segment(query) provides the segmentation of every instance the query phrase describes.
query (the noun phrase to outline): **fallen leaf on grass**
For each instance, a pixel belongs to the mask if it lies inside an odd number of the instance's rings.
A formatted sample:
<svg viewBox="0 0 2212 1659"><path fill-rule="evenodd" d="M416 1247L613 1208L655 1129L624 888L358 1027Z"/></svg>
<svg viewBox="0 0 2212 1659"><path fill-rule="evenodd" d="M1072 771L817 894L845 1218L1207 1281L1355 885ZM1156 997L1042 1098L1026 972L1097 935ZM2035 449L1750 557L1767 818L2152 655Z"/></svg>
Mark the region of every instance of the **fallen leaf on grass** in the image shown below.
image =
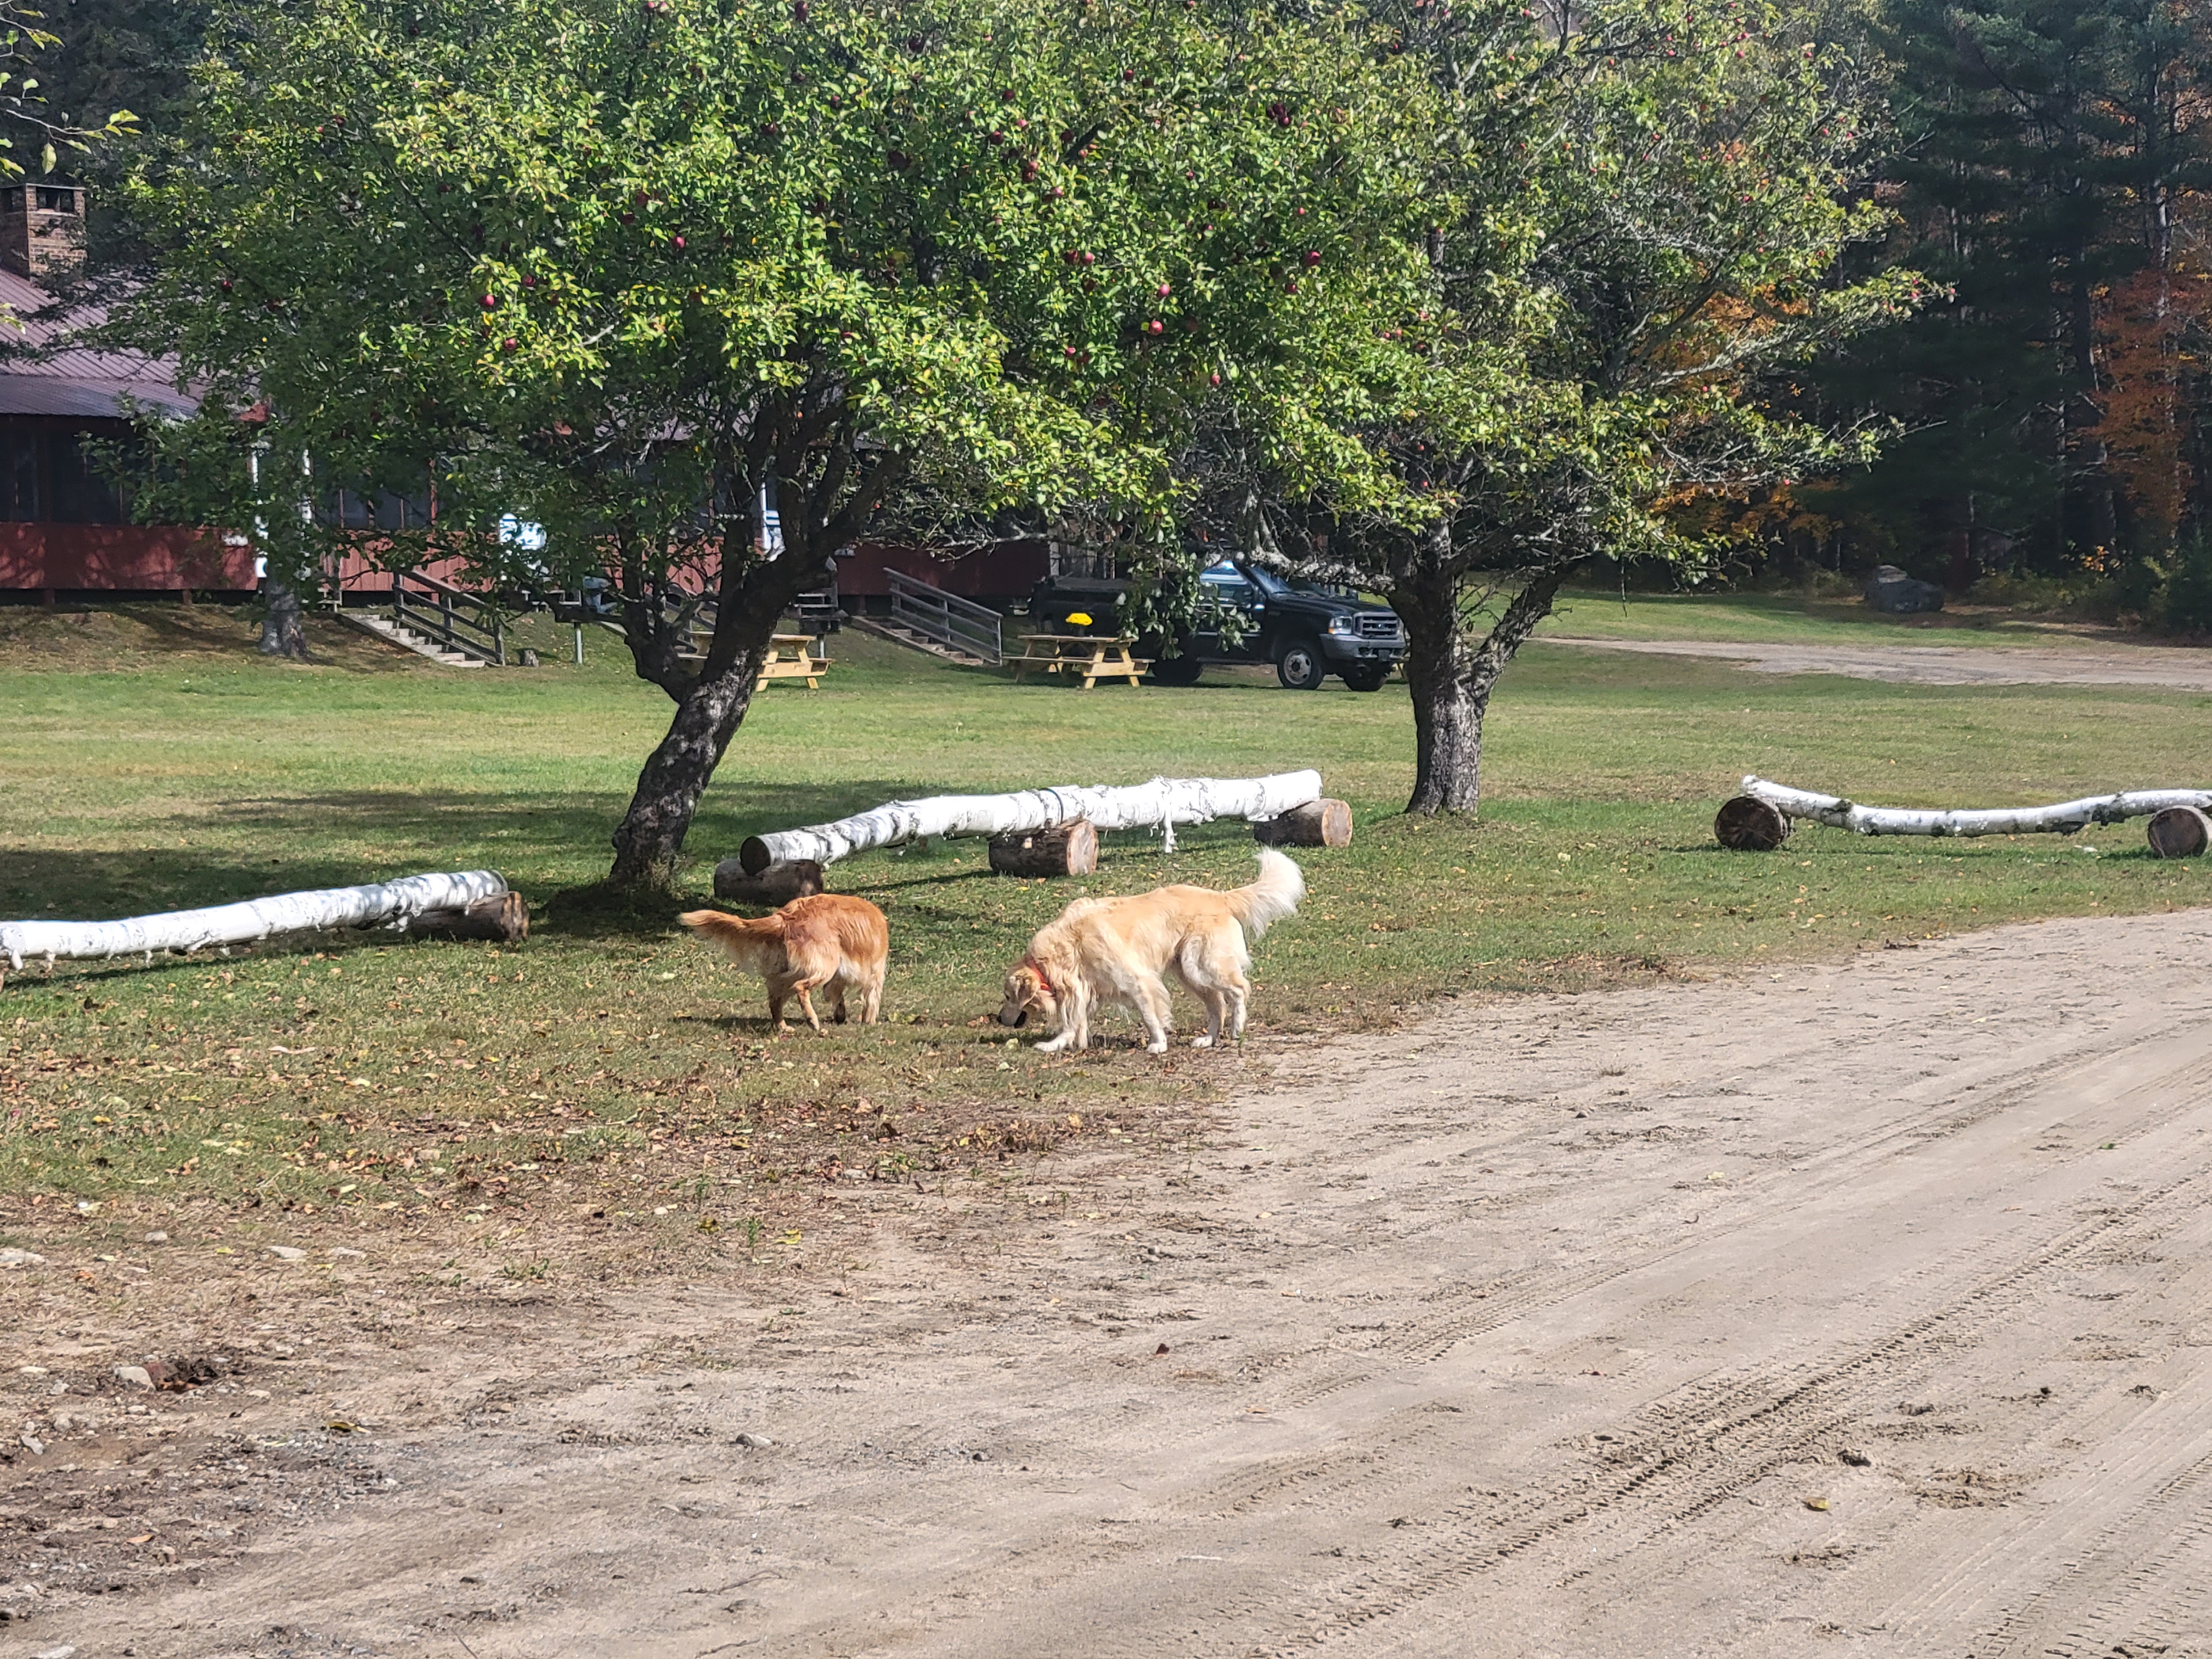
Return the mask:
<svg viewBox="0 0 2212 1659"><path fill-rule="evenodd" d="M127 1541L132 1545L142 1545L150 1541L154 1535L151 1532L131 1537Z"/></svg>
<svg viewBox="0 0 2212 1659"><path fill-rule="evenodd" d="M326 1422L326 1427L331 1432L348 1434L356 1431L357 1425L353 1422L343 1419L333 1419Z"/></svg>
<svg viewBox="0 0 2212 1659"><path fill-rule="evenodd" d="M1828 1511L1831 1506L1828 1499L1823 1496L1819 1498L1807 1498L1802 1500L1807 1509L1818 1511Z"/></svg>

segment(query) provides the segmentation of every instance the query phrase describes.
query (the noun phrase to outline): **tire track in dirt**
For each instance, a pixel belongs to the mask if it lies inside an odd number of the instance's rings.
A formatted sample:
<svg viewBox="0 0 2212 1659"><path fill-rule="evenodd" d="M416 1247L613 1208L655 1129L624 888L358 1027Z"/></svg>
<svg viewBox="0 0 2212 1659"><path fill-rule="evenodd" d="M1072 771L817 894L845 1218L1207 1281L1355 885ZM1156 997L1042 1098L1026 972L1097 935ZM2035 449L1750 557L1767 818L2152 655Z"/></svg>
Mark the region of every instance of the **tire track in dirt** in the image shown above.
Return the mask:
<svg viewBox="0 0 2212 1659"><path fill-rule="evenodd" d="M1559 1540L1561 1534L1602 1522L1636 1534L1617 1548L1623 1554L1659 1533L1698 1521L1720 1504L1797 1463L1875 1414L1878 1401L1925 1379L1936 1363L1909 1364L1929 1346L1961 1340L1967 1322L1998 1316L2033 1293L2035 1278L2072 1261L2161 1206L2200 1198L2212 1183L2212 1170L2197 1170L2108 1216L2071 1228L2034 1253L1871 1343L1784 1382L1763 1376L1709 1379L1648 1405L1630 1417L1602 1464L1496 1511L1481 1504L1462 1504L1431 1522L1419 1549L1407 1551L1391 1571L1372 1569L1330 1590L1340 1606L1322 1624L1297 1631L1296 1643L1313 1647L1358 1635L1369 1638L1383 1621L1427 1620L1421 1638L1429 1651L1447 1651L1428 1605L1437 1597L1456 1595L1455 1618L1474 1624L1464 1596L1468 1585ZM1242 1632L1232 1641L1191 1650L1226 1655L1248 1652L1251 1638Z"/></svg>
<svg viewBox="0 0 2212 1659"><path fill-rule="evenodd" d="M78 1607L80 1650L128 1633L146 1659L270 1653L268 1607L377 1652L465 1627L475 1659L720 1653L1000 1656L1286 1652L1771 1656L1852 1643L1880 1655L2106 1653L2114 1642L2197 1642L2206 1550L2194 1514L2212 1458L2212 1381L2195 1382L2212 1277L2212 983L2173 967L2206 959L2207 918L2185 915L2024 927L1765 980L1454 1009L1407 1033L1284 1049L1276 1072L1351 1081L1247 1096L1187 1169L1112 1165L1116 1223L1018 1227L1014 1206L881 1207L866 1269L791 1297L791 1313L706 1286L502 1334L510 1352L410 1353L405 1388L475 1401L501 1376L519 1409L408 1431L399 1493L248 1555L194 1593ZM733 1448L738 1427L772 1434L773 1449Z"/></svg>

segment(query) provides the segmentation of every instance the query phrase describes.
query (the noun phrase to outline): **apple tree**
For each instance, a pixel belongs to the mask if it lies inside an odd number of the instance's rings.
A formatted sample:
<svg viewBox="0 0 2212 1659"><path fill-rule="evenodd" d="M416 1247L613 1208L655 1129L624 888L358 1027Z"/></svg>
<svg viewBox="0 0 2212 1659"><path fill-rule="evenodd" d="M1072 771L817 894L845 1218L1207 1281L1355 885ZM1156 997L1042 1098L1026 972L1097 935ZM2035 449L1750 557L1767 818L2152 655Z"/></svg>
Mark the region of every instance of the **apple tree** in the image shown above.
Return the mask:
<svg viewBox="0 0 2212 1659"><path fill-rule="evenodd" d="M703 790L743 720L776 619L854 538L923 502L936 515L1082 512L1129 526L1173 516L1176 434L1208 403L1236 398L1275 476L1376 505L1397 487L1349 426L1374 406L1322 385L1342 371L1341 343L1425 278L1405 233L1423 186L1401 137L1425 83L1340 21L1121 0L990 0L952 9L860 0L529 0L441 6L422 0L295 0L239 6L212 32L190 129L138 171L136 204L165 245L119 334L175 358L207 395L198 420L160 434L166 509L191 496L203 521L255 527L281 578L306 586L343 532L311 509L332 484L434 495L434 521L349 538L394 565L458 556L485 583L607 574L638 674L666 691L675 712L614 836L616 884L666 883ZM544 526L545 548L526 554L495 529L510 514ZM704 661L690 659L690 623L713 605Z"/></svg>
<svg viewBox="0 0 2212 1659"><path fill-rule="evenodd" d="M1743 495L1864 455L1869 434L1831 423L1790 384L1789 371L1820 349L1912 304L1917 279L1896 270L1847 278L1843 257L1886 222L1852 187L1881 110L1877 77L1826 10L1752 0L1613 0L1539 11L1512 0L1389 0L1384 52L1421 62L1447 117L1429 154L1438 211L1425 233L1433 283L1425 300L1377 331L1399 353L1390 415L1363 432L1404 486L1398 507L1348 511L1273 492L1291 532L1277 538L1301 563L1383 590L1406 626L1417 756L1410 812L1474 811L1479 797L1483 722L1498 679L1575 569L1594 554L1694 567L1711 550L1676 508L1701 495Z"/></svg>

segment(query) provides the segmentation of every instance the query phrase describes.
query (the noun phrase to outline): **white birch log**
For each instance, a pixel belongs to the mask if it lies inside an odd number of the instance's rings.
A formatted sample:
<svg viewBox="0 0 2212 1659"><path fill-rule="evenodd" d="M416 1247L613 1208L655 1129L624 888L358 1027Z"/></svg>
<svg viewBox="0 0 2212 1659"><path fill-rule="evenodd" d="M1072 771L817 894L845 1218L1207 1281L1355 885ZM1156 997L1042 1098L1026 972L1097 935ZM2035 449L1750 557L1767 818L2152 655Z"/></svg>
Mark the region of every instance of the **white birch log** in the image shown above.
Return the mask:
<svg viewBox="0 0 2212 1659"><path fill-rule="evenodd" d="M2100 795L2039 807L1969 810L1899 809L1864 805L1840 798L1800 790L1747 775L1742 782L1742 793L1768 802L1790 818L1806 818L1862 835L1962 837L2037 833L2075 833L2094 823L2109 823L2154 814L2172 806L2212 807L2212 791L2177 789L2128 792Z"/></svg>
<svg viewBox="0 0 2212 1659"><path fill-rule="evenodd" d="M1167 850L1174 850L1173 827L1224 817L1268 820L1320 798L1322 781L1318 771L1310 770L1244 780L1157 778L1146 784L1123 787L1064 787L993 795L944 796L891 803L837 822L748 838L738 854L744 870L756 874L773 863L805 859L825 865L855 852L929 836L994 836L1046 829L1085 817L1099 831L1158 826Z"/></svg>
<svg viewBox="0 0 2212 1659"><path fill-rule="evenodd" d="M27 921L0 922L0 948L11 967L19 970L26 959L79 959L162 951L181 951L258 941L277 934L386 922L398 927L422 912L465 909L470 904L505 895L507 884L496 872L422 874L372 885L283 894L226 905L107 921Z"/></svg>

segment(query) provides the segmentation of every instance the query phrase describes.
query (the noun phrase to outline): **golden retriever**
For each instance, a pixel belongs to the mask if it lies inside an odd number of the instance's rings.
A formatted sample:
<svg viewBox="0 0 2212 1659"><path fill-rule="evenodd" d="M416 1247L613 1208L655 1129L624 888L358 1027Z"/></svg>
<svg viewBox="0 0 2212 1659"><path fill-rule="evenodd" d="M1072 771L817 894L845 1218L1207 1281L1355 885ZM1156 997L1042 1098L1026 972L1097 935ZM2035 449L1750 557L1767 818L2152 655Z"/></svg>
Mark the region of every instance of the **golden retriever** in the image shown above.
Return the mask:
<svg viewBox="0 0 2212 1659"><path fill-rule="evenodd" d="M838 1024L847 1020L847 992L857 989L861 997L860 1024L872 1024L878 1018L887 965L888 924L881 910L865 900L844 895L818 894L793 900L764 918L746 919L713 910L694 911L679 915L678 921L736 964L760 972L766 982L770 1021L782 1032L784 1003L794 994L811 1025L818 1033L822 1030L810 993L827 986Z"/></svg>
<svg viewBox="0 0 2212 1659"><path fill-rule="evenodd" d="M1294 914L1306 887L1297 865L1279 851L1259 850L1260 875L1253 884L1228 892L1178 884L1138 896L1079 900L1032 938L1027 955L1006 975L1000 1024L1019 1027L1034 1012L1057 1022L1057 1035L1036 1046L1045 1053L1086 1048L1089 1013L1094 1004L1116 1004L1133 1009L1145 1025L1149 1053L1164 1053L1169 1046L1171 1007L1163 973L1172 972L1208 1009L1208 1030L1193 1046L1209 1047L1218 1040L1226 1022L1232 1036L1241 1038L1245 1027L1250 961L1243 930L1259 938L1271 922Z"/></svg>

